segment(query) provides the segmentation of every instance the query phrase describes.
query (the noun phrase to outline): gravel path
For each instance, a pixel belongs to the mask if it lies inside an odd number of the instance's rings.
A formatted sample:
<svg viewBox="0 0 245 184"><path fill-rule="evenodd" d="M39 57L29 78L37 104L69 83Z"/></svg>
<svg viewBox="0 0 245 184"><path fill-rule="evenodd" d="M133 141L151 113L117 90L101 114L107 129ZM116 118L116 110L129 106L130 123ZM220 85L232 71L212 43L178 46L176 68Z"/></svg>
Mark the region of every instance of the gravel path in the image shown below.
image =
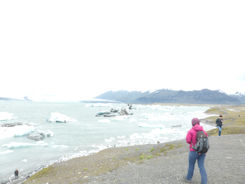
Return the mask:
<svg viewBox="0 0 245 184"><path fill-rule="evenodd" d="M131 163L103 175L89 178L88 184L174 184L183 183L183 176L186 174L188 165L188 150L186 149L187 145L177 149L178 154L164 156L160 156L156 158L144 161L142 164ZM208 177L208 183L213 184L245 184L245 134L241 135L227 135L219 137L217 136L213 136L209 138L210 142L210 149L206 157L205 165ZM199 170L197 164L195 170L192 183L199 184L201 180Z"/></svg>

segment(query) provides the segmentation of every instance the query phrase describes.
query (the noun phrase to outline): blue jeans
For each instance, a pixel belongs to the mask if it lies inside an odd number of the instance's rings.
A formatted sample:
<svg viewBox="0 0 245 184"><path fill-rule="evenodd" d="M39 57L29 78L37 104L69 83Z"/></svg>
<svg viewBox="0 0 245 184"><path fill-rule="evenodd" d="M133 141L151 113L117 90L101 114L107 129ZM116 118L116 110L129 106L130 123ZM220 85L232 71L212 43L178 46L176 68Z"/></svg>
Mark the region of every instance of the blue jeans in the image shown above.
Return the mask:
<svg viewBox="0 0 245 184"><path fill-rule="evenodd" d="M193 176L196 160L198 160L198 164L201 176L201 184L207 184L207 176L206 171L204 166L204 162L206 154L200 154L200 155L195 151L190 151L189 154L189 164L188 173L186 178L187 180L191 180Z"/></svg>
<svg viewBox="0 0 245 184"><path fill-rule="evenodd" d="M221 136L222 127L218 126L219 132L219 136Z"/></svg>

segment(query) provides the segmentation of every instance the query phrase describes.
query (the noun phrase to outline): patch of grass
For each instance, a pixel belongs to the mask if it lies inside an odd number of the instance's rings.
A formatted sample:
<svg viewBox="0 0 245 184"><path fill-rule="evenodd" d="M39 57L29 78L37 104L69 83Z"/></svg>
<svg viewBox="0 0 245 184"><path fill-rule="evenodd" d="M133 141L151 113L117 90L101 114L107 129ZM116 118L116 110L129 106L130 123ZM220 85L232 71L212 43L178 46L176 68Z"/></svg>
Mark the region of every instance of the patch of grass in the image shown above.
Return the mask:
<svg viewBox="0 0 245 184"><path fill-rule="evenodd" d="M175 148L175 145L173 144L166 144L167 147L168 145L169 150L171 150Z"/></svg>
<svg viewBox="0 0 245 184"><path fill-rule="evenodd" d="M153 155L151 155L141 154L139 158L140 160L144 160L147 159L148 160L153 158Z"/></svg>
<svg viewBox="0 0 245 184"><path fill-rule="evenodd" d="M242 118L240 119L241 118L237 119L234 123L236 125L245 125L245 117L243 120Z"/></svg>
<svg viewBox="0 0 245 184"><path fill-rule="evenodd" d="M160 152L159 154L161 155L160 153L164 153L162 154L165 156L167 156L167 153L172 150L182 147L184 145L181 143L177 143L179 144L167 144L160 148L159 152Z"/></svg>
<svg viewBox="0 0 245 184"><path fill-rule="evenodd" d="M167 150L166 147L162 147L161 149L160 147L160 151L161 153L166 151Z"/></svg>
<svg viewBox="0 0 245 184"><path fill-rule="evenodd" d="M217 115L221 113L221 111L219 107L214 107L209 109L204 113L211 114L217 114Z"/></svg>
<svg viewBox="0 0 245 184"><path fill-rule="evenodd" d="M161 151L159 152L163 152L173 150L175 148L177 148L177 146L173 144L167 144L159 150Z"/></svg>
<svg viewBox="0 0 245 184"><path fill-rule="evenodd" d="M218 129L216 129L218 128L214 129L207 131L207 132L209 136L218 135Z"/></svg>
<svg viewBox="0 0 245 184"><path fill-rule="evenodd" d="M145 155L143 154L141 154L139 158L141 160L145 159Z"/></svg>
<svg viewBox="0 0 245 184"><path fill-rule="evenodd" d="M222 135L235 134L245 134L245 127L233 126L229 126L231 127L226 127L222 128ZM217 136L218 134L218 128L208 131L208 135Z"/></svg>
<svg viewBox="0 0 245 184"><path fill-rule="evenodd" d="M232 127L224 127L222 130L222 134L226 135L227 134L245 134L245 127L236 127L230 126Z"/></svg>
<svg viewBox="0 0 245 184"><path fill-rule="evenodd" d="M54 168L52 166L48 166L50 167L44 168L35 174L33 175L29 178L28 177L28 181L33 181L46 175L49 173L54 172Z"/></svg>
<svg viewBox="0 0 245 184"><path fill-rule="evenodd" d="M154 157L151 155L149 155L146 157L148 160L152 158Z"/></svg>
<svg viewBox="0 0 245 184"><path fill-rule="evenodd" d="M161 154L157 152L158 153L154 153L155 156L161 156Z"/></svg>

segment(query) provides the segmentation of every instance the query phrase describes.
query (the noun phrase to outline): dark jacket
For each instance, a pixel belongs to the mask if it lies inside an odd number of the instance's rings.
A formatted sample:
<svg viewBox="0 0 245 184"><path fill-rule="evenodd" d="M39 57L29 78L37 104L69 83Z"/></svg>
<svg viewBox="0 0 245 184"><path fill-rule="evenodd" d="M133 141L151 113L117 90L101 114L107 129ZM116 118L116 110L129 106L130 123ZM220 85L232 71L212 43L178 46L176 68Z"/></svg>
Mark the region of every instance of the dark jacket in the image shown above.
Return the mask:
<svg viewBox="0 0 245 184"><path fill-rule="evenodd" d="M216 125L220 127L222 127L222 120L219 118L217 118L216 121Z"/></svg>

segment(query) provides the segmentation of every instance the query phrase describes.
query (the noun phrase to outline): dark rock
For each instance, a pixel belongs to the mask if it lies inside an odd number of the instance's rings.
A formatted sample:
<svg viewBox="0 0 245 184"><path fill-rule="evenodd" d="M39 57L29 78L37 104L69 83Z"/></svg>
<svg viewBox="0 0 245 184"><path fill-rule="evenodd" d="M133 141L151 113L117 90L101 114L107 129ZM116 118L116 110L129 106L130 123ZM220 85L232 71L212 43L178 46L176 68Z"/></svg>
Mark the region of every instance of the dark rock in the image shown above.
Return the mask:
<svg viewBox="0 0 245 184"><path fill-rule="evenodd" d="M45 138L45 134L43 133L35 132L33 132L27 135L28 140L29 139L37 141L43 140Z"/></svg>

